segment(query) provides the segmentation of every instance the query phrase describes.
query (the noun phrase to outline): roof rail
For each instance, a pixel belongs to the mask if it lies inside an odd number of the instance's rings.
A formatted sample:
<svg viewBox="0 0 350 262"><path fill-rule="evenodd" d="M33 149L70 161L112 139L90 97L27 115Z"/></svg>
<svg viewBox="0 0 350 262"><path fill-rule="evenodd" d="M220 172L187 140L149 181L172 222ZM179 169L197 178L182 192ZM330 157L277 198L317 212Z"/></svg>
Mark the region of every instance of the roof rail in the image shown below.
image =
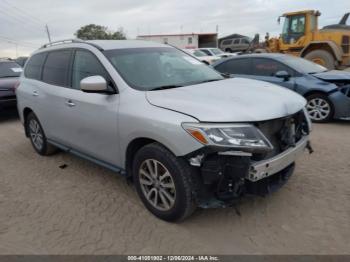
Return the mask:
<svg viewBox="0 0 350 262"><path fill-rule="evenodd" d="M84 43L95 47L101 51L103 51L103 48L98 45L85 41L81 39L66 39L64 40L56 41L45 44L39 48L41 49L53 46L69 43Z"/></svg>

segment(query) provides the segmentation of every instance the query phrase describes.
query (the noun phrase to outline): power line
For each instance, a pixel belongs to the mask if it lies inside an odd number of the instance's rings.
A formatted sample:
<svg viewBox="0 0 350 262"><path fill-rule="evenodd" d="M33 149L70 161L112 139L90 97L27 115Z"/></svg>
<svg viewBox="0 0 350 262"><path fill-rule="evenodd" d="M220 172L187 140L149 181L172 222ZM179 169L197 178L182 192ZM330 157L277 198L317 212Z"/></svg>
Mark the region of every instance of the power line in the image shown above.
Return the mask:
<svg viewBox="0 0 350 262"><path fill-rule="evenodd" d="M51 39L48 27L48 25L43 23L41 20L36 17L35 17L22 9L14 5L9 3L7 0L3 0L4 1L2 3L6 4L7 11L11 11L8 13L0 10L0 12L5 13L3 14L7 15L7 19L8 21L8 17L18 22L27 26L28 27L29 26L28 22L31 22L31 25L35 26L36 28L38 27L40 28L39 32L46 32L48 36L49 42L51 42ZM30 28L32 31L36 30L31 27ZM16 14L15 15L14 17L11 13L12 13ZM4 7L4 5L0 5L0 6Z"/></svg>
<svg viewBox="0 0 350 262"><path fill-rule="evenodd" d="M0 7L0 12L4 14L5 16L14 20L17 22L21 23L23 25L30 25L37 28L43 28L44 24L40 24L40 25L35 23L35 24L30 21L24 17L17 14L13 14L13 12L12 11L5 8L2 7L0 2L1 9Z"/></svg>
<svg viewBox="0 0 350 262"><path fill-rule="evenodd" d="M25 27L25 29L28 29L32 31L33 32L37 33L41 31L43 34L44 30L44 27L42 27L39 31L39 28L35 28L35 29L27 22L16 17L12 16L6 12L1 9L0 8L0 13L2 13L6 16L1 17L11 23L20 25L21 27Z"/></svg>
<svg viewBox="0 0 350 262"><path fill-rule="evenodd" d="M41 26L45 24L46 23L42 21L38 18L30 14L26 11L12 4L12 3L10 4L7 0L3 0L3 4L4 3L9 7L10 7L15 10L21 15L27 18L29 18L34 22Z"/></svg>
<svg viewBox="0 0 350 262"><path fill-rule="evenodd" d="M15 44L19 44L18 45L27 47L36 48L40 46L39 44L29 43L31 42L22 41L14 39L4 36L1 36L0 34L0 40Z"/></svg>

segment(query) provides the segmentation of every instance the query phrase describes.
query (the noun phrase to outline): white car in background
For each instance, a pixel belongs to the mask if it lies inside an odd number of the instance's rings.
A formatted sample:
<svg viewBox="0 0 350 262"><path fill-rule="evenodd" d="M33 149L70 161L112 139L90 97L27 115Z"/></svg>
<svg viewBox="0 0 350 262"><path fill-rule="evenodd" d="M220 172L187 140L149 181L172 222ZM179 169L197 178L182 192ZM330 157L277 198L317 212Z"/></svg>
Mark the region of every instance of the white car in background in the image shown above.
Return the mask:
<svg viewBox="0 0 350 262"><path fill-rule="evenodd" d="M195 57L201 61L209 65L210 65L217 61L221 59L221 57L215 56L209 56L205 53L202 51L198 49L183 49L183 51Z"/></svg>
<svg viewBox="0 0 350 262"><path fill-rule="evenodd" d="M203 52L207 55L210 56L214 56L222 58L226 58L228 57L235 56L238 54L236 53L232 53L224 52L218 48L199 48L199 50Z"/></svg>

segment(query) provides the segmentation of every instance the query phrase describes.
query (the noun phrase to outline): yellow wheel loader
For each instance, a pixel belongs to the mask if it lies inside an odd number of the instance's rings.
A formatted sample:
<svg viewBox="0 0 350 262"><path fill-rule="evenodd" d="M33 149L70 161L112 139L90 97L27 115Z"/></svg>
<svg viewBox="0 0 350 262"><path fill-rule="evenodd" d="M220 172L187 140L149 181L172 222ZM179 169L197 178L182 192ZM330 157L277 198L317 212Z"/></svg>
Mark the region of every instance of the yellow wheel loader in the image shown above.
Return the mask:
<svg viewBox="0 0 350 262"><path fill-rule="evenodd" d="M319 11L311 10L305 10L305 11L285 13L277 20L280 21L280 18L284 18L283 31L279 38L269 38L268 33L265 39L265 47L267 52L279 52L303 57L326 67L329 69L342 68L350 66L350 26L346 24L348 18L350 13L345 14L338 24L326 26L322 29L318 29L318 17L321 15Z"/></svg>

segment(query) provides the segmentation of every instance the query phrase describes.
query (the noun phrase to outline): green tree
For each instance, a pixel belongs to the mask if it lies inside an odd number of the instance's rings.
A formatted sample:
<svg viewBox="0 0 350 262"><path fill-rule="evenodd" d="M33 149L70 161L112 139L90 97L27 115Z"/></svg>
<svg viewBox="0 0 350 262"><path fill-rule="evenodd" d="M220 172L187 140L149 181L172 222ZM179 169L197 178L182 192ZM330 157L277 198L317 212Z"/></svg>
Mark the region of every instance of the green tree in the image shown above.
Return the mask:
<svg viewBox="0 0 350 262"><path fill-rule="evenodd" d="M76 31L75 36L80 39L87 40L122 40L126 39L126 36L124 32L122 27L121 27L116 31L115 32L109 31L107 27L94 24L90 24L80 28L80 29Z"/></svg>

